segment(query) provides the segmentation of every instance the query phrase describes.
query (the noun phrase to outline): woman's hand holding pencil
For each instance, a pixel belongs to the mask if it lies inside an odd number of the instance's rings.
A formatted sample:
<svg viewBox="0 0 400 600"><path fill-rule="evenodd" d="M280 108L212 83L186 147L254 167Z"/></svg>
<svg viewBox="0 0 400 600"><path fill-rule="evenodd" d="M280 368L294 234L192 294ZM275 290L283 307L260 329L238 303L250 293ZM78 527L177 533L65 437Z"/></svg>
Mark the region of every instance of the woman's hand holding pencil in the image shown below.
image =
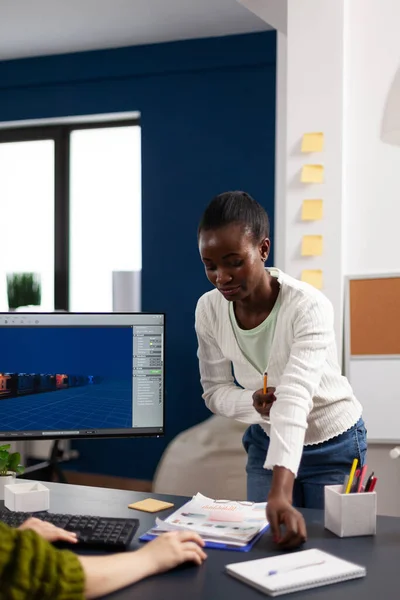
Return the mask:
<svg viewBox="0 0 400 600"><path fill-rule="evenodd" d="M253 405L255 409L258 413L264 417L269 417L270 411L271 408L276 399L274 393L276 389L272 387L268 387L268 377L267 373L264 373L263 382L263 388L254 392L253 397Z"/></svg>

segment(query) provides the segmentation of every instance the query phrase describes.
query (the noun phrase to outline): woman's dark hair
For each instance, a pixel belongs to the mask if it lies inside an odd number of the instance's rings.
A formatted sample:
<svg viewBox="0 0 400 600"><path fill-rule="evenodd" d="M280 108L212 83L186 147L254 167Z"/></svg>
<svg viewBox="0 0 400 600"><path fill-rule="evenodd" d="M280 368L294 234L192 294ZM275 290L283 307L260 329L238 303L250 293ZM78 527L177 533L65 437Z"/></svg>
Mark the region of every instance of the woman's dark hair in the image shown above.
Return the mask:
<svg viewBox="0 0 400 600"><path fill-rule="evenodd" d="M220 194L213 198L203 214L198 229L198 237L202 231L213 230L235 223L240 225L253 236L255 242L258 242L265 238L269 238L270 228L269 219L267 214L263 207L248 194L241 191L233 191Z"/></svg>

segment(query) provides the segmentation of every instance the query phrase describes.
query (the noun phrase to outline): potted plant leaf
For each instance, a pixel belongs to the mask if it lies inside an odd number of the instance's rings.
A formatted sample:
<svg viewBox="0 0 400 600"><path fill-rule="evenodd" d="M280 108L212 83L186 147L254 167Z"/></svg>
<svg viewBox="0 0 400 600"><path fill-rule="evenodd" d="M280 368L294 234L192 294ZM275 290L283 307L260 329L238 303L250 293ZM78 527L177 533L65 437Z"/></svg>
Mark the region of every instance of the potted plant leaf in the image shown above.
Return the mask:
<svg viewBox="0 0 400 600"><path fill-rule="evenodd" d="M41 291L40 276L35 273L11 273L7 275L7 288L9 309L14 310L23 306L40 306L41 302Z"/></svg>
<svg viewBox="0 0 400 600"><path fill-rule="evenodd" d="M11 444L0 445L0 500L4 500L4 485L12 484L17 474L20 474L24 472L24 467L20 464L21 457L19 452L12 453L10 452Z"/></svg>

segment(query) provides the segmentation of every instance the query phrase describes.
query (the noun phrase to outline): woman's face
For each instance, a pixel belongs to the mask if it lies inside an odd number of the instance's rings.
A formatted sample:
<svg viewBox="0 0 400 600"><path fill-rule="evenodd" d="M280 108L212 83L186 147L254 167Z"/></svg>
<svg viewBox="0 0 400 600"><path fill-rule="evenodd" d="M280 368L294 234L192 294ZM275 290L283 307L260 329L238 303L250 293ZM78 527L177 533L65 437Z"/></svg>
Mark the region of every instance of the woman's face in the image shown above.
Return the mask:
<svg viewBox="0 0 400 600"><path fill-rule="evenodd" d="M240 224L231 224L215 230L201 231L199 238L199 250L206 274L209 280L223 295L228 300L236 301L244 299L257 290L265 276L264 263L268 256L271 241L267 238L256 244L250 232L246 231Z"/></svg>

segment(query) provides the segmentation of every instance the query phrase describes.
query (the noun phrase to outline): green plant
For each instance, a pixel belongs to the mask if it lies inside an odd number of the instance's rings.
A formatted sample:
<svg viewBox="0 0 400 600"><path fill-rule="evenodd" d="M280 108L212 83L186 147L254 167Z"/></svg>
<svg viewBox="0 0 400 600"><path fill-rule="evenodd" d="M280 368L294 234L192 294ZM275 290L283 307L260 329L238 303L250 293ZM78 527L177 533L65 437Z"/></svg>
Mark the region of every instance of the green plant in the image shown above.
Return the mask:
<svg viewBox="0 0 400 600"><path fill-rule="evenodd" d="M0 476L7 476L11 472L19 474L23 473L25 469L20 463L19 465L21 457L19 452L12 453L8 452L12 445L9 444L0 446Z"/></svg>
<svg viewBox="0 0 400 600"><path fill-rule="evenodd" d="M27 306L31 305L38 306L41 302L41 291L40 280L37 274L33 273L14 273L7 275L8 304L10 309L16 309L21 306Z"/></svg>

